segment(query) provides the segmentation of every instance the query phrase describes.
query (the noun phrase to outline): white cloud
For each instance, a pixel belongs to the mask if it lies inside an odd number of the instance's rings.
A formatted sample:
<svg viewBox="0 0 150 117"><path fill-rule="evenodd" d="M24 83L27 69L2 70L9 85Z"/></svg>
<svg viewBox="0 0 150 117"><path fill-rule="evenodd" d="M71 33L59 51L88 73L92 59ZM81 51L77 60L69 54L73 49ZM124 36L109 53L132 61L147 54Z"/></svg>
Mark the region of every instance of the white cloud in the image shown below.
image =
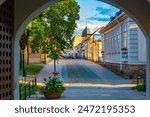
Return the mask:
<svg viewBox="0 0 150 117"><path fill-rule="evenodd" d="M106 22L92 21L88 21L87 26L90 30L91 32L92 33L99 28L106 25L108 23ZM81 35L82 33L82 32L86 26L86 22L82 21L78 21L80 22L77 22L77 27L75 31L74 35Z"/></svg>
<svg viewBox="0 0 150 117"><path fill-rule="evenodd" d="M90 29L92 33L93 32L99 28L106 25L109 22L106 19L110 18L110 16L114 16L115 14L118 10L118 9L106 3L95 0L91 1L93 0L88 0L88 3L87 0L77 0L78 4L79 2L80 8L80 19L81 20L77 21L77 27L74 33L74 35L81 35L82 33L82 32L86 26L86 21L88 22L87 25L89 29Z"/></svg>

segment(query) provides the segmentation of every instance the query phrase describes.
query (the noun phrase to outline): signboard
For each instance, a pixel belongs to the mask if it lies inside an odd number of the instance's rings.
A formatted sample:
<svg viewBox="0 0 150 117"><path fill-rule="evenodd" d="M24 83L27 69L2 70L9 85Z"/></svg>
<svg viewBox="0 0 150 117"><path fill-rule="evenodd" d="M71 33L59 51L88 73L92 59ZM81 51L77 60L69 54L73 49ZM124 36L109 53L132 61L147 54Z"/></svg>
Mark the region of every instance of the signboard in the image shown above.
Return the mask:
<svg viewBox="0 0 150 117"><path fill-rule="evenodd" d="M127 58L128 58L127 52L122 52L122 61L123 63L127 62Z"/></svg>

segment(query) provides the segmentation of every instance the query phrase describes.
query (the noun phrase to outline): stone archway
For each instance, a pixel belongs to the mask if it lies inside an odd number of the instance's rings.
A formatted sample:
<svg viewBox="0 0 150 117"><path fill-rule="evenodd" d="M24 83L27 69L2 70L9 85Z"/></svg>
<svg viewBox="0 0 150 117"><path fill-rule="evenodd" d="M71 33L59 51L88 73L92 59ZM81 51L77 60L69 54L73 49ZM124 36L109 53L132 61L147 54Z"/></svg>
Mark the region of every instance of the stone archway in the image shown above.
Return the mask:
<svg viewBox="0 0 150 117"><path fill-rule="evenodd" d="M19 56L18 52L19 40L21 35L27 24L36 16L42 11L50 5L63 0L31 0L22 1L18 0L13 0L14 2L14 33L15 37L14 44L14 72L13 70L14 78L15 89L14 92L14 99L19 99L19 93L18 82L19 78L18 74L19 68L19 62L18 64ZM130 1L132 0L100 0L106 2L115 6L119 7L119 8L124 10L129 16L133 18L140 27L145 35L147 39L147 81L147 99L150 99L150 76L150 39L149 41L150 33L150 17L149 13L150 9L150 3L146 0L139 0L141 1L134 0ZM1 0L4 1L6 0Z"/></svg>
<svg viewBox="0 0 150 117"><path fill-rule="evenodd" d="M13 42L14 38L13 31L13 1L11 0L5 2L2 0L1 4L3 1L4 3L0 6L0 99L13 99L14 96L13 91L13 60Z"/></svg>

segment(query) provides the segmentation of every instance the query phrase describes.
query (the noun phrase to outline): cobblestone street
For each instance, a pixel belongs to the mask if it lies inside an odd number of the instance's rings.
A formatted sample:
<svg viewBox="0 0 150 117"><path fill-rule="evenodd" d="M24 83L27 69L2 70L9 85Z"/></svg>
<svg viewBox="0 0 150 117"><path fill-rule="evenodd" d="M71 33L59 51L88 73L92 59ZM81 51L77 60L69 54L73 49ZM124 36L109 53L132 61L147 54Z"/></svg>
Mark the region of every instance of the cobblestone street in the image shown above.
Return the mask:
<svg viewBox="0 0 150 117"><path fill-rule="evenodd" d="M116 74L102 67L101 66L89 61L80 59L62 59L64 60L60 60L58 65L57 66L57 71L63 76L65 84L66 90L62 95L63 96L59 99L62 100L140 100L147 99L145 95L139 92L134 91L130 88L134 86L134 85L131 80L128 80L116 75ZM43 70L42 70L38 76L38 82L43 82L43 77L48 77L53 70L53 61L46 65L45 66ZM31 99L37 99L42 100L40 99L45 99L45 97L41 95L35 95L30 98Z"/></svg>
<svg viewBox="0 0 150 117"><path fill-rule="evenodd" d="M80 60L80 59L78 60L63 60L63 63L67 65L66 66L67 71L66 71L68 74L69 83L88 83L105 84L130 84L131 82L130 80L126 80L123 78L116 75L112 72L111 72L106 69L102 67L101 66L89 61L85 60Z"/></svg>

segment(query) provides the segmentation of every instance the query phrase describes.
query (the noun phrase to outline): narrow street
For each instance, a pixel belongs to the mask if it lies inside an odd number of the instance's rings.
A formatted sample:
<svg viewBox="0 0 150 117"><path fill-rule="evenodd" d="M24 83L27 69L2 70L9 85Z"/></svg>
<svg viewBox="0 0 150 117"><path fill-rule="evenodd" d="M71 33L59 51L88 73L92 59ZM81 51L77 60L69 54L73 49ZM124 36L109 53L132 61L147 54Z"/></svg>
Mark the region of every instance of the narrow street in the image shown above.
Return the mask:
<svg viewBox="0 0 150 117"><path fill-rule="evenodd" d="M57 70L64 79L64 84L66 88L65 92L63 93L61 98L58 100L142 100L146 98L143 94L132 90L131 87L134 86L134 85L131 80L128 80L116 75L116 74L102 67L101 66L89 61L80 59L62 59L64 60L59 60L59 64L57 66ZM43 82L43 78L49 76L53 71L53 62L50 62L47 66L46 64L43 70L42 70L38 76L38 82ZM31 100L37 99L38 100L45 99L45 97L41 95L35 95L37 96L32 96Z"/></svg>
<svg viewBox="0 0 150 117"><path fill-rule="evenodd" d="M116 75L112 72L111 72L106 69L102 67L101 66L89 61L85 60L78 59L80 60L74 59L69 59L67 60L62 60L63 64L63 70L67 69L66 70L66 71L68 74L68 81L66 82L71 83L83 83L100 84L115 84L113 85L122 84L130 84L131 82L130 80L126 80L123 78Z"/></svg>

